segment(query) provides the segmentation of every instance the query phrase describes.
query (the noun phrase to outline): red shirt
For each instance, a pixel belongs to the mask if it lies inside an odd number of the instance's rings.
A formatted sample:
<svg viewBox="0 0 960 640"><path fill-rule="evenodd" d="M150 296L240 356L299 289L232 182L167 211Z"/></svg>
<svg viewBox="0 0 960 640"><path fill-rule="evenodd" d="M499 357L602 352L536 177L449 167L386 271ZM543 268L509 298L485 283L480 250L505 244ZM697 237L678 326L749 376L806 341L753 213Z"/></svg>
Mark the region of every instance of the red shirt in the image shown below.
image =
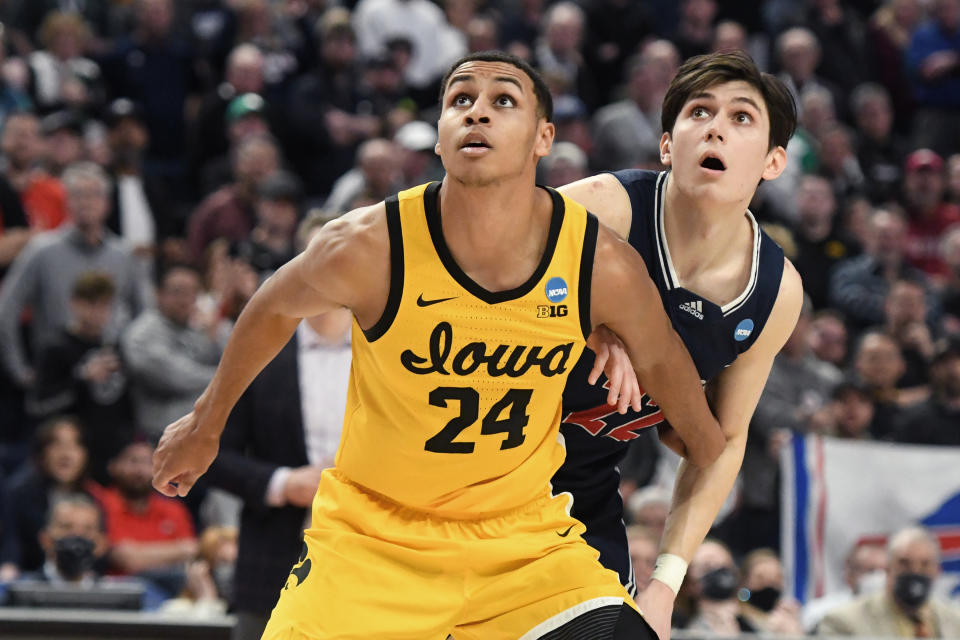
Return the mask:
<svg viewBox="0 0 960 640"><path fill-rule="evenodd" d="M111 544L122 542L160 542L177 540L196 537L191 517L184 505L172 499L153 493L149 496L147 509L142 512L134 512L115 487L102 490L101 501L106 519L107 536Z"/></svg>

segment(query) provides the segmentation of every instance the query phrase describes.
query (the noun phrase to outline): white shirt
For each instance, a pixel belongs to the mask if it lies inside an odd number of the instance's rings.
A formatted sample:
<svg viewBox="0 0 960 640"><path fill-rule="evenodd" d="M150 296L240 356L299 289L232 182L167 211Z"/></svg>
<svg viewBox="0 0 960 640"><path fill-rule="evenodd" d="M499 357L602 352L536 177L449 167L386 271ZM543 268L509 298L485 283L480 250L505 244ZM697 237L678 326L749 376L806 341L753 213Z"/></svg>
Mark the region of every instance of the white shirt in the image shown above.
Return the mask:
<svg viewBox="0 0 960 640"><path fill-rule="evenodd" d="M349 332L342 341L332 344L317 334L306 321L302 321L297 328L298 351L297 356L301 411L308 464L324 467L331 467L339 444L345 409L351 359ZM284 488L290 467L279 467L270 478L265 498L268 506L281 506L285 505Z"/></svg>
<svg viewBox="0 0 960 640"><path fill-rule="evenodd" d="M141 178L137 176L125 175L117 178L118 199L120 211L120 223L121 235L131 248L155 245L156 231L154 219L150 206L145 194Z"/></svg>

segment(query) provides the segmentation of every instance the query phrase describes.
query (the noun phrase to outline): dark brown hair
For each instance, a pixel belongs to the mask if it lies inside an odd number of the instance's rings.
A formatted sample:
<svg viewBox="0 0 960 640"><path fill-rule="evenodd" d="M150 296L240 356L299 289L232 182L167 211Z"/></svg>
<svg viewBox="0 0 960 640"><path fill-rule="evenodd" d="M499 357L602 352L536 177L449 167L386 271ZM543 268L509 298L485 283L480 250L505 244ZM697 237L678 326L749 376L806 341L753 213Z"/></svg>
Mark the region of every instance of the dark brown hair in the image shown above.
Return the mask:
<svg viewBox="0 0 960 640"><path fill-rule="evenodd" d="M765 102L769 116L769 150L779 146L785 147L795 130L797 121L797 108L793 96L784 84L773 75L761 72L751 58L741 51L693 56L682 64L670 85L663 100L661 120L662 131L671 134L677 118L683 107L691 97L717 84L735 81L743 81L756 88Z"/></svg>
<svg viewBox="0 0 960 640"><path fill-rule="evenodd" d="M462 65L472 61L491 62L497 62L509 64L524 72L532 81L537 102L537 114L542 117L548 122L553 122L553 105L551 93L542 77L528 62L514 55L499 51L482 51L469 54L461 58L452 64L442 79L440 96L441 108L449 79L455 70Z"/></svg>
<svg viewBox="0 0 960 640"><path fill-rule="evenodd" d="M104 272L94 271L89 271L83 273L76 278L73 284L71 292L71 298L88 302L98 302L108 300L114 297L116 289L113 278L108 274Z"/></svg>

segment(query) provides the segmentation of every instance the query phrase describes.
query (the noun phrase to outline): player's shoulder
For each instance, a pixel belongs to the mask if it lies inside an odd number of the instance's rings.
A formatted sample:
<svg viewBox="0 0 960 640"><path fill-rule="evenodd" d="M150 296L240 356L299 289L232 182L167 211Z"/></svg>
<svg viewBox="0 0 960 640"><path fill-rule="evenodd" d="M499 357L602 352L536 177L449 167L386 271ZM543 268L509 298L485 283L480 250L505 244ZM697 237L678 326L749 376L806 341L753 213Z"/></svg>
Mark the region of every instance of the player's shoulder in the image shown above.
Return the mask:
<svg viewBox="0 0 960 640"><path fill-rule="evenodd" d="M761 338L766 342L772 343L777 351L791 334L799 316L803 301L804 294L801 276L788 258L783 257L783 271L775 300Z"/></svg>
<svg viewBox="0 0 960 640"><path fill-rule="evenodd" d="M389 255L390 236L388 227L387 210L383 201L374 205L359 208L344 214L326 224L311 241L305 251L308 262L318 269L324 269L334 265L348 268L377 260Z"/></svg>
<svg viewBox="0 0 960 640"><path fill-rule="evenodd" d="M580 204L596 216L601 223L610 227L621 237L627 237L630 227L632 212L631 199L628 193L617 177L610 173L602 173L562 186L558 190L563 196Z"/></svg>

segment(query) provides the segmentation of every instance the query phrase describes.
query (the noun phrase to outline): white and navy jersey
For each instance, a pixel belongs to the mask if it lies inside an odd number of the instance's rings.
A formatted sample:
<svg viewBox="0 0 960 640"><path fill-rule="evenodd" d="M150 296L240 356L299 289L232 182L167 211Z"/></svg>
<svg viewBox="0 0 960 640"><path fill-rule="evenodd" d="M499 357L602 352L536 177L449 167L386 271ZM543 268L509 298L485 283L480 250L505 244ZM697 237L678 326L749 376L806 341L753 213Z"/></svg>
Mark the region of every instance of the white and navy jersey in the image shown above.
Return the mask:
<svg viewBox="0 0 960 640"><path fill-rule="evenodd" d="M782 249L761 230L750 212L745 213L753 227L753 258L748 285L735 299L721 306L679 285L665 236L663 203L669 172L625 170L614 173L629 194L632 210L629 244L643 257L650 276L657 286L667 315L690 353L703 381L712 379L752 345L763 329L777 297L783 270L784 256ZM572 514L587 526L586 540L600 551L602 564L618 572L624 584L634 593L622 513L623 508L618 489L620 479L618 466L626 454L627 446L641 431L664 421L661 411L649 397L644 397L642 410L638 413L631 409L623 416L606 403L607 390L601 384L589 385L586 378L594 363L593 352L586 349L569 377L563 396L564 419L561 425L567 451L565 462L553 479L553 492L569 492L574 496Z"/></svg>

